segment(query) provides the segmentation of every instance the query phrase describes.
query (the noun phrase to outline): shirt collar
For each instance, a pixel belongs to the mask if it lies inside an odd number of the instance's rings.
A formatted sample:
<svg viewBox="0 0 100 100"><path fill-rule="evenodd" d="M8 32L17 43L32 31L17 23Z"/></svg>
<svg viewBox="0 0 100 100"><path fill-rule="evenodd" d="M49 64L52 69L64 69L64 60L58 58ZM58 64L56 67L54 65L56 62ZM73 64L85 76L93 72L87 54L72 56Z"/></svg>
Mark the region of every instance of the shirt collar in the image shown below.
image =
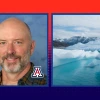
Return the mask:
<svg viewBox="0 0 100 100"><path fill-rule="evenodd" d="M32 80L31 75L33 72L33 67L34 65L31 61L31 66L28 72L18 81L18 85L32 85Z"/></svg>

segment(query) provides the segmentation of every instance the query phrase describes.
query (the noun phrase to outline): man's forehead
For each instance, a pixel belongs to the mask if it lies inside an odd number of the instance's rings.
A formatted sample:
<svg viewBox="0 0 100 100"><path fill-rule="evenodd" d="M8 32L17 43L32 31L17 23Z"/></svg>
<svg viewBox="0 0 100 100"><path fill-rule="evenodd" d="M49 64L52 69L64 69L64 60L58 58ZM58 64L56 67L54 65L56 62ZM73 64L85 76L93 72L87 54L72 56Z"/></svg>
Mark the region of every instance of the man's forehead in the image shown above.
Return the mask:
<svg viewBox="0 0 100 100"><path fill-rule="evenodd" d="M24 22L17 18L16 18L12 17L14 18L9 18L0 23L0 26L4 27L3 26L5 27L10 26L14 27L12 26L18 26L27 28Z"/></svg>
<svg viewBox="0 0 100 100"><path fill-rule="evenodd" d="M13 22L15 22L18 23L16 22L21 23L19 22L23 23L24 23L24 22L17 18L13 17L12 17L10 18L9 18L3 21L2 23Z"/></svg>
<svg viewBox="0 0 100 100"><path fill-rule="evenodd" d="M13 33L14 36L14 32L16 35L18 33L20 36L21 34L26 36L28 37L26 38L30 37L28 38L32 37L29 35L31 34L29 29L25 23L26 22L21 21L20 19L16 18L12 17L14 18L9 18L5 20L1 23L0 24L0 32L3 36L4 34L7 35L7 34L11 35L13 35L9 33ZM27 35L25 35L25 34L26 34Z"/></svg>
<svg viewBox="0 0 100 100"><path fill-rule="evenodd" d="M16 29L25 31L30 34L30 31L28 26L27 28L27 24L19 19L17 18L11 17L13 18L9 18L0 23L0 30L1 30L5 29L3 30L8 29L6 30L11 29L11 30L15 29L18 30Z"/></svg>

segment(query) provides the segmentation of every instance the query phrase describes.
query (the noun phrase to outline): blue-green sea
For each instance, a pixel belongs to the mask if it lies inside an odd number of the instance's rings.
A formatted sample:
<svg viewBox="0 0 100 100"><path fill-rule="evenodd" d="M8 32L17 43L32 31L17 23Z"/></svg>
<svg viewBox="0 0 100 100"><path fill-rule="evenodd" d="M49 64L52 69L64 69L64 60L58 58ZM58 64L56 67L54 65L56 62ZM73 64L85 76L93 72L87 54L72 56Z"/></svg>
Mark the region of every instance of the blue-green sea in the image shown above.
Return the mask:
<svg viewBox="0 0 100 100"><path fill-rule="evenodd" d="M63 59L66 60L64 63L57 66L54 66L53 69L53 86L100 86L100 60L95 58L96 57L91 57L89 58L72 58L68 59L70 58ZM62 61L60 62L63 62L63 60Z"/></svg>

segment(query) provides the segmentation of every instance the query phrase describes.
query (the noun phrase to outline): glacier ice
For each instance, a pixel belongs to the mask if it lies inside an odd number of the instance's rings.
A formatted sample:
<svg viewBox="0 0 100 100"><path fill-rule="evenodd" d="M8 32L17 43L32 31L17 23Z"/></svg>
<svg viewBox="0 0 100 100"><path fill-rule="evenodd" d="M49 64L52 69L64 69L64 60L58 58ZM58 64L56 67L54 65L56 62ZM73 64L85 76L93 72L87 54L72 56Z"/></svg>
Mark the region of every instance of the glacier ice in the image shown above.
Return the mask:
<svg viewBox="0 0 100 100"><path fill-rule="evenodd" d="M93 51L77 50L73 50L59 49L53 49L53 66L57 66L61 64L68 63L68 60L70 63L71 59L77 59L75 58L79 59L86 58L91 58L92 57L97 59L97 56L99 59L100 55L99 52L97 50Z"/></svg>

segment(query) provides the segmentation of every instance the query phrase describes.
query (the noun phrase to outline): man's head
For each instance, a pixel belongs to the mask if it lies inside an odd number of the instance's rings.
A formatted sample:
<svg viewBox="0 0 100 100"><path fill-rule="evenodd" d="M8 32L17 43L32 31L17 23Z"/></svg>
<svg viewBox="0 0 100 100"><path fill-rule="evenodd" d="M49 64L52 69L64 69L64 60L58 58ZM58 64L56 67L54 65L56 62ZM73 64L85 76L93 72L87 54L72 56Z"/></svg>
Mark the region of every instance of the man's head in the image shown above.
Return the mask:
<svg viewBox="0 0 100 100"><path fill-rule="evenodd" d="M0 24L0 64L5 71L7 72L14 73L22 71L27 65L30 61L30 57L32 54L34 50L35 44L35 43L36 42L32 41L31 34L30 30L27 24L16 18L10 18L6 20L1 23Z"/></svg>

